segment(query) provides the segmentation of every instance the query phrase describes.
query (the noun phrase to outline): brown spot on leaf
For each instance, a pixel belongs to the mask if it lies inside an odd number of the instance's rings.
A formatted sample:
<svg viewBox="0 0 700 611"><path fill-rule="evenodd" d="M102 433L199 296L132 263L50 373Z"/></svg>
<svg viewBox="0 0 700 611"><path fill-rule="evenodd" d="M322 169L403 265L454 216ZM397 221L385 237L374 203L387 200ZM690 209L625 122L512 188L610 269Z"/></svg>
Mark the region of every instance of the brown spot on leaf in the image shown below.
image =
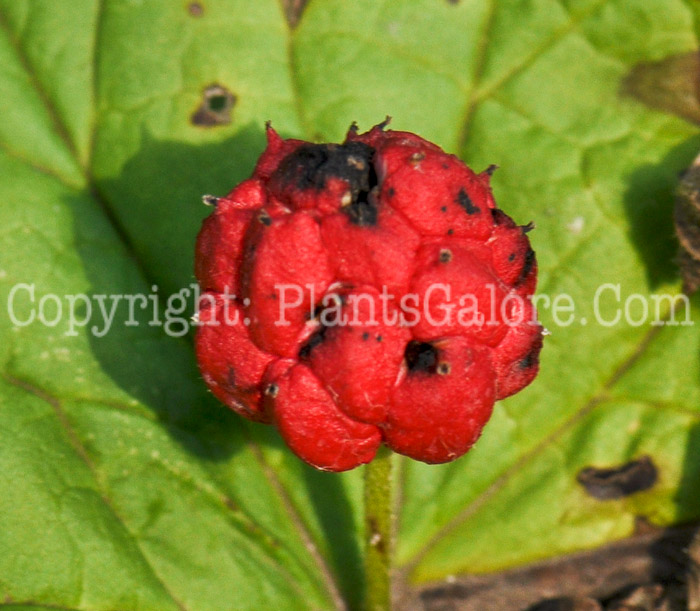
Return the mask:
<svg viewBox="0 0 700 611"><path fill-rule="evenodd" d="M577 476L577 481L582 484L588 494L593 497L600 500L607 500L623 498L632 494L650 489L656 482L658 478L658 472L652 460L648 455L616 467L607 468L587 467L581 470Z"/></svg>
<svg viewBox="0 0 700 611"><path fill-rule="evenodd" d="M201 17L204 12L204 8L202 4L198 2L190 2L187 8L189 14L193 17Z"/></svg>
<svg viewBox="0 0 700 611"><path fill-rule="evenodd" d="M233 511L238 511L240 510L236 503L228 496L224 495L222 499L225 506L229 509Z"/></svg>
<svg viewBox="0 0 700 611"><path fill-rule="evenodd" d="M693 52L677 55L673 55L659 61L641 63L636 65L622 82L622 93L633 97L653 108L676 115L695 123L700 123L700 53Z"/></svg>
<svg viewBox="0 0 700 611"><path fill-rule="evenodd" d="M685 291L688 295L694 293L700 286L700 157L698 157L693 164L682 176L679 184L674 212L675 229L680 245L678 260Z"/></svg>
<svg viewBox="0 0 700 611"><path fill-rule="evenodd" d="M236 96L223 86L216 84L212 84L203 91L202 100L200 105L191 117L192 124L203 127L212 127L231 123L231 112L237 101Z"/></svg>
<svg viewBox="0 0 700 611"><path fill-rule="evenodd" d="M298 24L309 0L282 0L282 2L286 18L290 27L295 28Z"/></svg>

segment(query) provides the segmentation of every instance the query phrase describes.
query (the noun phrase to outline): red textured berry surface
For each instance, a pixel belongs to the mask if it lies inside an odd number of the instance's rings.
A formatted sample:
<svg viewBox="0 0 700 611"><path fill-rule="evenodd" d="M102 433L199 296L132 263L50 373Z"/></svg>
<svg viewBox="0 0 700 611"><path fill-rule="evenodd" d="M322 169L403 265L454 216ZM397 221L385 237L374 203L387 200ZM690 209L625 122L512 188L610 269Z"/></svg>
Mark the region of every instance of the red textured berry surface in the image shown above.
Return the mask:
<svg viewBox="0 0 700 611"><path fill-rule="evenodd" d="M195 273L203 292L195 347L203 378L216 397L245 418L276 425L292 451L320 470L343 471L371 461L382 442L397 452L428 463L448 462L462 455L474 444L490 416L496 400L515 394L536 377L543 334L530 300L536 284L537 266L525 227L521 227L497 207L489 187L490 169L477 175L460 160L414 134L387 130L384 123L361 135L353 126L343 144L317 144L283 139L268 126L268 144L251 177L222 198L210 198L216 209L204 222L196 244Z"/></svg>

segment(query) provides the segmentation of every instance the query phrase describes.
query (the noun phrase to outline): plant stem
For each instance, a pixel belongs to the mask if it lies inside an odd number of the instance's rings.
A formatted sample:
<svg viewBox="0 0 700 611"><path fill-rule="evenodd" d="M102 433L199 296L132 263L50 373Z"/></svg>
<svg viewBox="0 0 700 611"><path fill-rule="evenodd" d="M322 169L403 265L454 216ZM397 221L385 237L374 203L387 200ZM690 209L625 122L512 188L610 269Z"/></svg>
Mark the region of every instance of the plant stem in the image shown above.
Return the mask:
<svg viewBox="0 0 700 611"><path fill-rule="evenodd" d="M366 607L367 611L391 611L391 568L392 546L392 451L381 445L373 461L365 467L365 553Z"/></svg>

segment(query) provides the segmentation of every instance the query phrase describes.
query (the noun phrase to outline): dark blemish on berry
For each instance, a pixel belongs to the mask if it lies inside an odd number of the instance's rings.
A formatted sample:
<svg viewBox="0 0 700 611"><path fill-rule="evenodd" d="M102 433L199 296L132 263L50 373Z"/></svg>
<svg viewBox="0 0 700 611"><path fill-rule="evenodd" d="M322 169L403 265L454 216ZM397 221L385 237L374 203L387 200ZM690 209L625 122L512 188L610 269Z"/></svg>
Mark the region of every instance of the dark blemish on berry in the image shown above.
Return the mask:
<svg viewBox="0 0 700 611"><path fill-rule="evenodd" d="M325 339L330 326L323 324L319 324L317 328L300 348L298 354L299 360L308 360L314 348L322 343ZM325 306L321 303L315 305L312 311L307 316L308 319L317 321L321 323L323 315L325 310L345 305L347 298L336 293L329 293L332 302ZM345 327L351 331L351 328Z"/></svg>
<svg viewBox="0 0 700 611"><path fill-rule="evenodd" d="M366 194L364 194L370 196L366 199L362 198L363 192L359 193L361 197L351 204L342 208L349 218L352 223L358 226L373 226L377 224L376 188Z"/></svg>
<svg viewBox="0 0 700 611"><path fill-rule="evenodd" d="M451 372L451 367L449 363L445 362L442 362L438 364L437 369L437 373L440 375L447 375Z"/></svg>
<svg viewBox="0 0 700 611"><path fill-rule="evenodd" d="M523 370L529 369L539 364L539 355L541 347L541 342L537 342L535 346L531 350L519 363L519 367Z"/></svg>
<svg viewBox="0 0 700 611"><path fill-rule="evenodd" d="M452 259L452 254L450 250L448 249L441 249L439 255L439 261L442 263L447 263L451 261Z"/></svg>
<svg viewBox="0 0 700 611"><path fill-rule="evenodd" d="M356 192L370 189L368 169L375 150L362 142L352 141L345 144L304 144L283 159L275 173L283 183L290 185L294 184L298 188L303 190L312 188L318 190L324 189L329 178L338 178L348 182L350 189ZM348 163L350 158L354 159L354 163ZM358 162L364 162L358 169Z"/></svg>
<svg viewBox="0 0 700 611"><path fill-rule="evenodd" d="M277 384L272 383L268 385L265 389L264 394L272 398L275 398L279 392L279 388Z"/></svg>
<svg viewBox="0 0 700 611"><path fill-rule="evenodd" d="M347 157L347 164L355 168L359 171L364 171L366 167L366 163L361 159L351 156Z"/></svg>
<svg viewBox="0 0 700 611"><path fill-rule="evenodd" d="M446 170L450 167L448 163L442 162L441 167Z"/></svg>
<svg viewBox="0 0 700 611"><path fill-rule="evenodd" d="M404 355L407 366L410 373L435 373L437 368L438 356L438 352L436 348L429 343L412 340L407 344Z"/></svg>
<svg viewBox="0 0 700 611"><path fill-rule="evenodd" d="M365 341L367 341L369 339L370 335L368 332L363 332L362 336L362 340Z"/></svg>
<svg viewBox="0 0 700 611"><path fill-rule="evenodd" d="M235 379L235 371L233 367L229 365L228 367L227 376L227 382L231 387L235 387L236 384Z"/></svg>
<svg viewBox="0 0 700 611"><path fill-rule="evenodd" d="M650 456L644 456L638 459L616 467L606 468L586 467L579 472L576 478L590 496L600 500L619 499L652 488L658 479L658 471Z"/></svg>
<svg viewBox="0 0 700 611"><path fill-rule="evenodd" d="M325 309L322 303L317 303L314 307L311 312L306 315L307 320L318 320Z"/></svg>
<svg viewBox="0 0 700 611"><path fill-rule="evenodd" d="M520 227L522 234L526 234L530 232L534 229L535 229L535 225L532 221L527 224Z"/></svg>
<svg viewBox="0 0 700 611"><path fill-rule="evenodd" d="M325 189L328 179L335 178L346 181L349 191L349 197L342 207L343 212L347 215L352 223L361 226L375 225L377 220L376 198L379 185L379 181L373 163L374 149L366 144L355 141L351 141L344 144L305 144L283 159L273 176L286 185L292 185L301 190L313 189L319 191Z"/></svg>
<svg viewBox="0 0 700 611"><path fill-rule="evenodd" d="M476 214L480 212L480 208L474 204L464 189L463 187L459 192L457 198L456 202L470 215Z"/></svg>
<svg viewBox="0 0 700 611"><path fill-rule="evenodd" d="M378 342L382 342L383 338L381 335L377 335L376 337L376 341Z"/></svg>
<svg viewBox="0 0 700 611"><path fill-rule="evenodd" d="M515 288L525 282L533 269L536 263L536 256L534 251L530 247L525 255L523 267L519 275L514 284Z"/></svg>
<svg viewBox="0 0 700 611"><path fill-rule="evenodd" d="M193 17L201 17L204 12L204 8L202 4L198 2L191 2L187 8L189 14Z"/></svg>
<svg viewBox="0 0 700 611"><path fill-rule="evenodd" d="M263 211L258 215L258 219L262 224L266 226L270 226L272 222L272 220L268 213L264 211Z"/></svg>
<svg viewBox="0 0 700 611"><path fill-rule="evenodd" d="M202 198L203 203L208 206L212 206L216 207L220 199L219 197L211 195L203 195Z"/></svg>
<svg viewBox="0 0 700 611"><path fill-rule="evenodd" d="M448 236L452 236L454 234L454 230L451 228L447 230L447 234Z"/></svg>
<svg viewBox="0 0 700 611"><path fill-rule="evenodd" d="M447 212L447 206L441 206L440 210L444 213Z"/></svg>
<svg viewBox="0 0 700 611"><path fill-rule="evenodd" d="M190 120L193 125L204 127L212 127L229 124L231 123L231 113L237 101L236 96L223 86L216 84L212 84L203 90L202 100L199 106L192 115Z"/></svg>
<svg viewBox="0 0 700 611"><path fill-rule="evenodd" d="M508 261L512 263L514 260L515 262L516 254L517 253L511 253L508 257Z"/></svg>
<svg viewBox="0 0 700 611"><path fill-rule="evenodd" d="M395 189L392 187L390 187L387 191L387 196L389 197L393 197L395 194Z"/></svg>
<svg viewBox="0 0 700 611"><path fill-rule="evenodd" d="M491 208L490 210L494 224L497 225L501 225L505 223L509 220L509 217L499 209L495 208Z"/></svg>
<svg viewBox="0 0 700 611"><path fill-rule="evenodd" d="M298 353L298 358L301 360L308 360L314 348L324 342L328 327L322 325L315 331L301 347Z"/></svg>

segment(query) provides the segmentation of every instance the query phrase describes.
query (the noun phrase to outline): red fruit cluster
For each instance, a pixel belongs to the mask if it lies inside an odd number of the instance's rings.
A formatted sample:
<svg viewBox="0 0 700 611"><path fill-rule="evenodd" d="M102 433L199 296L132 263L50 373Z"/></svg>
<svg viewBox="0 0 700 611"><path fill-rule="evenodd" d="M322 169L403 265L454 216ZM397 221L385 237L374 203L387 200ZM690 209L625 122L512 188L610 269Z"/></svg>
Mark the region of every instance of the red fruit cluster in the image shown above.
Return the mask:
<svg viewBox="0 0 700 611"><path fill-rule="evenodd" d="M196 350L201 372L212 393L244 418L275 424L294 453L317 468L340 472L371 461L382 442L397 452L428 463L448 462L464 454L478 438L491 413L494 401L511 395L530 383L536 375L543 334L530 300L536 284L536 260L526 234L529 227L519 227L495 205L489 185L491 169L476 175L463 162L413 133L386 130L384 123L361 135L353 125L343 144L315 144L281 137L268 126L268 144L251 177L222 198L210 198L217 208L204 222L196 244L196 275L202 289Z"/></svg>

